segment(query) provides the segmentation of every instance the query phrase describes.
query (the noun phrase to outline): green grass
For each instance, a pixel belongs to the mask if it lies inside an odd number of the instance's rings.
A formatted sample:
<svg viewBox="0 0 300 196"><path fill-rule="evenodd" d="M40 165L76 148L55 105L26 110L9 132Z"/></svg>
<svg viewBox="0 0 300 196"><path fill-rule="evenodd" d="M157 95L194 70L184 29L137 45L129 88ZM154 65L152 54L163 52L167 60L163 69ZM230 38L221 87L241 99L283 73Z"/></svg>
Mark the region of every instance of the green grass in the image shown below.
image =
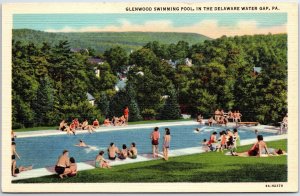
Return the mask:
<svg viewBox="0 0 300 196"><path fill-rule="evenodd" d="M252 157L242 157L226 156L220 152L210 152L208 153L204 153L170 158L169 161L157 160L116 166L111 169L93 169L79 172L77 177L61 179L56 175L42 177L16 181L12 183L80 183L86 182L88 183L105 182L188 182L287 182L287 156L269 157L264 158ZM267 142L268 146L274 148L280 148L286 151L287 140L278 140L280 141ZM239 152L245 151L249 149L251 145L239 147Z"/></svg>
<svg viewBox="0 0 300 196"><path fill-rule="evenodd" d="M189 121L193 119L180 119L178 120L149 120L133 122L129 122L129 125L133 125L146 124L158 123L167 122L174 122L185 121ZM20 132L33 131L50 130L55 130L59 127L57 126L49 126L47 127L36 127L28 128L14 129L15 132Z"/></svg>

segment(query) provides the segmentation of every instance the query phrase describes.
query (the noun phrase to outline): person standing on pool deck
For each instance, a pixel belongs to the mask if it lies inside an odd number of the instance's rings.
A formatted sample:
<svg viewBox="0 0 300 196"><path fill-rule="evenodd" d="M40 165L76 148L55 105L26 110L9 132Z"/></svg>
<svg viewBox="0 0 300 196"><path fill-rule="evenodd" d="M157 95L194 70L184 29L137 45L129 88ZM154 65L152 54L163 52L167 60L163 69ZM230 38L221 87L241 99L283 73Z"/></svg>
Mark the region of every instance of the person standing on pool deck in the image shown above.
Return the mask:
<svg viewBox="0 0 300 196"><path fill-rule="evenodd" d="M165 133L163 146L163 150L164 160L168 161L166 160L168 160L168 152L170 147L170 143L171 139L170 130L169 128L165 128L166 133L165 131Z"/></svg>
<svg viewBox="0 0 300 196"><path fill-rule="evenodd" d="M124 109L123 113L125 118L125 124L128 124L129 116L129 110L128 106L125 106Z"/></svg>
<svg viewBox="0 0 300 196"><path fill-rule="evenodd" d="M152 141L152 148L153 154L153 158L158 157L158 153L159 151L158 146L160 137L159 128L157 127L155 127L153 132L152 132L150 137Z"/></svg>
<svg viewBox="0 0 300 196"><path fill-rule="evenodd" d="M63 176L69 174L71 171L69 167L70 165L69 157L69 153L68 150L64 150L62 154L58 158L58 160L55 167L55 172L60 176L58 177L63 178Z"/></svg>

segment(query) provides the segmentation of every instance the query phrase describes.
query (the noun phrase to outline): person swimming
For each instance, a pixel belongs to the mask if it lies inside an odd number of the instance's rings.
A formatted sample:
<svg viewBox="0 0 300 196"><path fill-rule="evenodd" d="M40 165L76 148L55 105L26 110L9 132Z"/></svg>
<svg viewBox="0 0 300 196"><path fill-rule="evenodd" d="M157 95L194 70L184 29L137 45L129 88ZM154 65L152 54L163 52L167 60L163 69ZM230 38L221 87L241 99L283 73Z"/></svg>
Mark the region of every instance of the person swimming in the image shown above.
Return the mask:
<svg viewBox="0 0 300 196"><path fill-rule="evenodd" d="M80 143L75 145L75 146L82 147L90 147L84 143L83 140L80 139L79 142Z"/></svg>

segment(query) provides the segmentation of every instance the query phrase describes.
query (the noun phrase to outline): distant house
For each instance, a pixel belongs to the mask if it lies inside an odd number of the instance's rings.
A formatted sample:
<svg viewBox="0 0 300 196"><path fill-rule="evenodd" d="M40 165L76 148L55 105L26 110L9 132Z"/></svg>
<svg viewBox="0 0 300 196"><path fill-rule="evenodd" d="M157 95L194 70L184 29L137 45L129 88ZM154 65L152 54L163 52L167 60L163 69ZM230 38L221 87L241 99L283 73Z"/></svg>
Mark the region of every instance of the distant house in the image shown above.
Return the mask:
<svg viewBox="0 0 300 196"><path fill-rule="evenodd" d="M89 93L87 91L86 96L87 94L87 99L92 106L94 106L95 105L94 101L95 103L95 98Z"/></svg>
<svg viewBox="0 0 300 196"><path fill-rule="evenodd" d="M186 58L185 58L184 62L186 63L184 64L190 67L192 66L192 59Z"/></svg>
<svg viewBox="0 0 300 196"><path fill-rule="evenodd" d="M251 75L253 76L257 76L261 73L262 69L261 67L253 67L253 70Z"/></svg>
<svg viewBox="0 0 300 196"><path fill-rule="evenodd" d="M88 63L96 65L100 65L104 63L104 62L103 60L99 58L92 57L87 60L88 62ZM99 79L100 75L100 69L96 67L94 67L94 69L96 77L98 77Z"/></svg>
<svg viewBox="0 0 300 196"><path fill-rule="evenodd" d="M71 48L70 51L76 53L84 52L89 53L88 49L84 48Z"/></svg>
<svg viewBox="0 0 300 196"><path fill-rule="evenodd" d="M171 60L173 59L171 59L167 61L166 62L174 68L177 68L175 67L179 64L183 64L182 63L186 65L187 66L191 67L193 65L192 63L192 59L186 58L182 59L180 59L173 61Z"/></svg>
<svg viewBox="0 0 300 196"><path fill-rule="evenodd" d="M102 59L94 57L92 57L88 59L88 62L91 64L100 65L104 63L104 61Z"/></svg>
<svg viewBox="0 0 300 196"><path fill-rule="evenodd" d="M120 79L115 86L115 90L117 91L125 89L126 85L127 78L123 79Z"/></svg>

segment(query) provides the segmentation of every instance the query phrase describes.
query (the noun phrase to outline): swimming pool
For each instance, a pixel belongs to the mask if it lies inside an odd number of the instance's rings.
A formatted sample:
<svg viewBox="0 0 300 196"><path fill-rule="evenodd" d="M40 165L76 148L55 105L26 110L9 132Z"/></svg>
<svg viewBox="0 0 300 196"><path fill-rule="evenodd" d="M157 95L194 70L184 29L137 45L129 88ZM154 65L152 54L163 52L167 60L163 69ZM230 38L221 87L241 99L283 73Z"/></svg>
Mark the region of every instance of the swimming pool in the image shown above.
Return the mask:
<svg viewBox="0 0 300 196"><path fill-rule="evenodd" d="M132 142L135 142L137 146L139 154L152 153L150 135L153 130L152 128L142 128L136 129L121 130L117 130L102 132L101 131L91 134L86 133L75 135L57 135L32 137L16 138L17 147L17 151L21 157L21 160L17 159L17 165L34 165L34 168L41 168L55 165L58 157L62 152L65 149L69 150L70 157L73 156L76 160L76 162L81 162L94 159L99 151L104 149L106 158L107 156L106 150L110 143L110 142L114 142L118 148L122 148L122 144L126 144L128 148ZM201 142L204 138L209 139L210 134L214 131L218 132L225 129L225 127L213 127L194 125L178 125L176 126L167 126L170 128L172 137L170 150L193 147L199 146ZM242 128L238 130L241 140L246 139L252 139L256 137L255 133L253 131ZM81 148L74 146L74 145L79 143L79 139L83 139L86 144L92 146L91 148ZM159 147L162 151L162 137L164 134L166 126L161 126L160 129L161 137ZM274 135L273 133L263 132L259 132L264 136L269 136ZM193 132L195 128L200 128L202 132L198 133Z"/></svg>

